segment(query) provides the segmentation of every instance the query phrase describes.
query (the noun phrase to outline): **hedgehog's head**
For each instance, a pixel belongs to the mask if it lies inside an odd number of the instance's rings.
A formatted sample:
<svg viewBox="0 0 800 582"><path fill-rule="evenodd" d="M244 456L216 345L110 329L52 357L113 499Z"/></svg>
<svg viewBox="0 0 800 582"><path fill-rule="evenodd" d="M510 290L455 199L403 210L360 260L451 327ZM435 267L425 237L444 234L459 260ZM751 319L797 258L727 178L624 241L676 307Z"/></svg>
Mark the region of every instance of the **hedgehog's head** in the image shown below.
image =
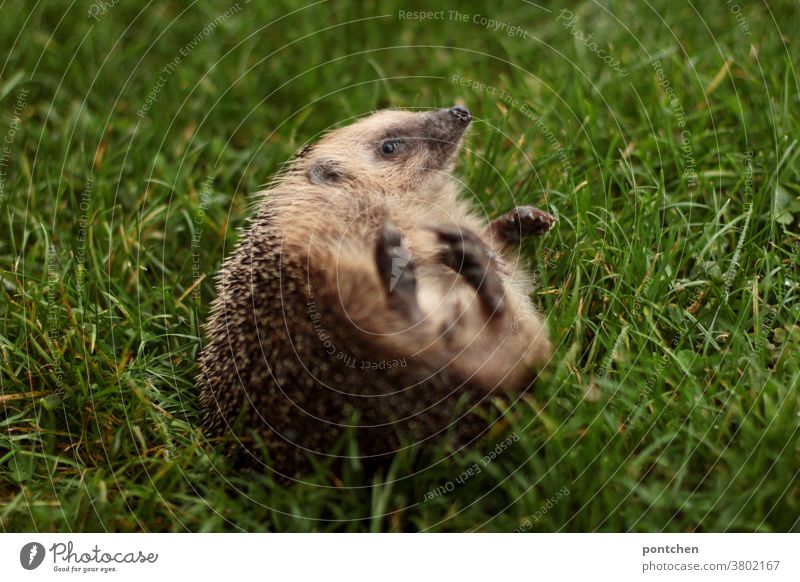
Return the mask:
<svg viewBox="0 0 800 582"><path fill-rule="evenodd" d="M379 111L352 124L335 130L327 134L315 144L300 150L294 167L305 174L307 180L313 184L376 188L394 191L407 192L435 185L448 179L464 133L472 118L467 107L459 105L450 108L418 112L395 110Z"/></svg>

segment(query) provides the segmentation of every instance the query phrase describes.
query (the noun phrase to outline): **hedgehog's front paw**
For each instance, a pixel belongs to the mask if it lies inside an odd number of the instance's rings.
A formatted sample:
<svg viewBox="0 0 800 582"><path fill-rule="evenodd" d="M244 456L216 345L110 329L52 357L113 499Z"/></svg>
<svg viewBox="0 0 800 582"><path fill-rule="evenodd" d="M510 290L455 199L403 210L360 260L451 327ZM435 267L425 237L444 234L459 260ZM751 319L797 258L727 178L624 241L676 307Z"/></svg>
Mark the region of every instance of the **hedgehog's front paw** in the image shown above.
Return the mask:
<svg viewBox="0 0 800 582"><path fill-rule="evenodd" d="M524 237L532 235L543 235L551 229L556 220L554 216L540 209L530 206L518 206L490 223L488 228L492 237L508 243L517 243Z"/></svg>
<svg viewBox="0 0 800 582"><path fill-rule="evenodd" d="M437 227L433 229L444 246L439 255L441 262L462 275L467 282L477 291L482 302L491 315L499 314L504 308L504 288L502 280L495 268L492 252L481 238L475 233L458 225L449 226Z"/></svg>
<svg viewBox="0 0 800 582"><path fill-rule="evenodd" d="M399 230L387 223L379 233L375 254L377 269L390 303L393 307L398 309L415 321L419 321L421 314L417 301L416 292L417 283L415 262L410 250L402 245L403 237Z"/></svg>

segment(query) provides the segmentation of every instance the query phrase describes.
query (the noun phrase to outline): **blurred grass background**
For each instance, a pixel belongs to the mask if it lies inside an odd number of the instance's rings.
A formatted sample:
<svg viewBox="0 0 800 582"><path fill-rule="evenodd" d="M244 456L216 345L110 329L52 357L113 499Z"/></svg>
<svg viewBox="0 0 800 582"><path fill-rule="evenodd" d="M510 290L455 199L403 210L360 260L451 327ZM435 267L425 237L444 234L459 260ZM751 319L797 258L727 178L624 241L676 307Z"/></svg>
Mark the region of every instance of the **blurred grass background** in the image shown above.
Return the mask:
<svg viewBox="0 0 800 582"><path fill-rule="evenodd" d="M798 3L584 2L563 6L548 2L457 3L457 7L418 2L225 3L5 2L0 9L0 405L0 523L4 531L473 531L795 531L800 530L798 377L800 220ZM557 349L545 380L521 401L497 402L507 421L480 444L415 475L411 469L448 448L399 456L389 471L367 485L357 462L336 478L323 467L291 488L229 465L201 434L194 378L201 323L213 293L212 277L249 214L250 198L297 149L326 129L380 107L447 107L459 100L477 117L460 167L475 203L493 216L517 203L534 203L559 214L553 233L525 249L536 277L535 301L545 311ZM449 493L423 502L427 493L451 482L510 434L520 437L497 459ZM402 12L444 11L440 20L408 20ZM484 17L509 26L493 30Z"/></svg>

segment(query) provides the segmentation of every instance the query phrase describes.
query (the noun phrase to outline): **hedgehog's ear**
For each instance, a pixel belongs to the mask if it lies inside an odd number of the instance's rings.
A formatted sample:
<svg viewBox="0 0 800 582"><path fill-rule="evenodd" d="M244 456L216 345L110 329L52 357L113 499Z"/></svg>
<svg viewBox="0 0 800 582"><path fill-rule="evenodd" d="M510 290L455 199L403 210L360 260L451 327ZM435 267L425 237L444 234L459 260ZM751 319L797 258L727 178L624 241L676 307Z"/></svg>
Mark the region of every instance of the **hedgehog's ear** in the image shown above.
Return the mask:
<svg viewBox="0 0 800 582"><path fill-rule="evenodd" d="M341 166L337 161L330 159L320 159L312 162L308 168L306 174L309 181L313 184L323 184L338 183L348 177Z"/></svg>

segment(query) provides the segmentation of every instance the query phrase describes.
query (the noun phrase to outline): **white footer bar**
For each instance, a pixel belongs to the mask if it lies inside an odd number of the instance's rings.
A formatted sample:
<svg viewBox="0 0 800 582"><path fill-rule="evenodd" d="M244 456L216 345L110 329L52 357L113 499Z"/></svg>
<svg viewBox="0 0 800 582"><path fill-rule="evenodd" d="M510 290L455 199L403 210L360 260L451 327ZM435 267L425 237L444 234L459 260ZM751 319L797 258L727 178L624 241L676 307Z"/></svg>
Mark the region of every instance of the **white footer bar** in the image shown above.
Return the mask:
<svg viewBox="0 0 800 582"><path fill-rule="evenodd" d="M7 580L89 579L123 581L148 579L168 580L170 576L198 576L202 581L238 582L258 575L259 579L347 581L371 580L413 582L426 580L491 581L505 575L521 579L646 580L800 580L800 534L380 534L1 534L0 539L0 571Z"/></svg>

